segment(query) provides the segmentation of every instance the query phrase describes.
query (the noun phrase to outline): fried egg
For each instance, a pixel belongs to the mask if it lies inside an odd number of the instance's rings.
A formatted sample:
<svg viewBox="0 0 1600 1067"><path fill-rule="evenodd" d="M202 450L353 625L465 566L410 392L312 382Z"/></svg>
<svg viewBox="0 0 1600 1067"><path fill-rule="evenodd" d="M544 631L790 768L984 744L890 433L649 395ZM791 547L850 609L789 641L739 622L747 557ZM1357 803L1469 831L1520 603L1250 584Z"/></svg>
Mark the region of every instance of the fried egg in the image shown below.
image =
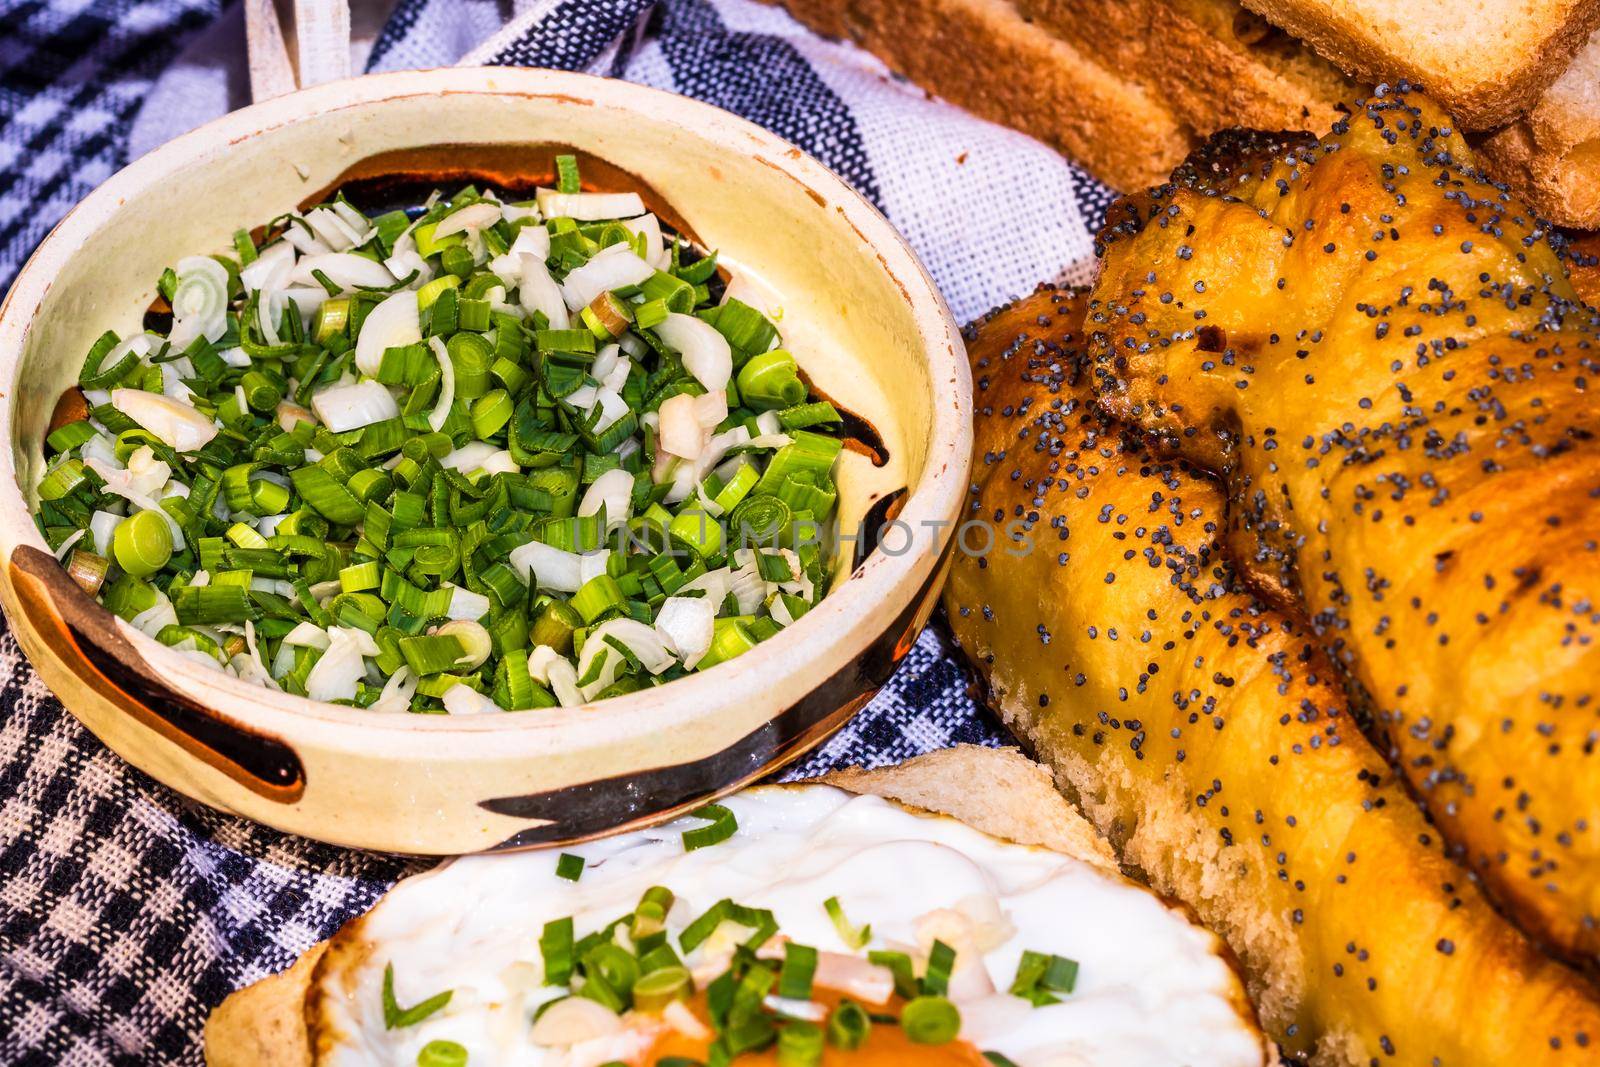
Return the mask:
<svg viewBox="0 0 1600 1067"><path fill-rule="evenodd" d="M828 1043L819 1062L830 1064L1014 1064L1019 1067L1263 1067L1269 1053L1218 940L1146 890L1058 852L998 840L949 817L917 814L892 802L821 785L753 788L723 802L738 828L724 841L686 851L684 833L708 825L695 817L573 848L584 864L578 880L568 878L576 861L547 852L465 858L404 881L332 943L306 1007L316 1061L347 1067L428 1063L426 1049L464 1050L470 1067L641 1067L675 1055L705 1062L713 1034L707 987L734 963L750 929L725 921L680 956L696 992L657 1011L613 1011L548 979L541 939L548 924L570 917L576 938L603 931L659 885L674 894L665 918L666 942L677 950L689 925L725 900L770 912L777 930L755 953L776 971L791 942L818 952L808 997L766 996L762 1009L775 1018L823 1021L846 998L876 1018L864 1043L850 1051ZM905 1002L892 970L868 956L898 952L957 1010L960 1027L951 1040L920 1045L893 1019ZM1026 952L1077 964L1075 979L1025 996L1011 993ZM448 1003L418 1020L386 1027L385 973L391 982L390 1014L449 993ZM770 1048L736 1057L734 1064L786 1063ZM628 949L627 923L613 937Z"/></svg>

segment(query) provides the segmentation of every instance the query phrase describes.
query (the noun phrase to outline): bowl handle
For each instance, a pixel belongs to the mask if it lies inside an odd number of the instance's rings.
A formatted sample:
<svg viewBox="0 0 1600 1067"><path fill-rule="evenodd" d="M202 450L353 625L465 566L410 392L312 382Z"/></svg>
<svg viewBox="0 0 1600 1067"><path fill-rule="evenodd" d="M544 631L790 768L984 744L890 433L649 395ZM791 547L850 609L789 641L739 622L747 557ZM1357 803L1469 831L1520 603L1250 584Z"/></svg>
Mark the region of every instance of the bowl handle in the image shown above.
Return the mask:
<svg viewBox="0 0 1600 1067"><path fill-rule="evenodd" d="M303 88L351 76L351 8L347 0L245 0L246 31L252 99L258 102Z"/></svg>
<svg viewBox="0 0 1600 1067"><path fill-rule="evenodd" d="M298 802L306 787L306 771L295 749L277 737L265 734L182 692L163 678L159 670L147 662L120 627L124 624L80 590L51 554L26 543L14 549L7 574L13 595L9 603L19 642L44 646L48 654L31 653L36 661L58 663L71 676L52 680L58 695L69 708L80 701L96 701L134 719L140 726L263 797L284 804Z"/></svg>

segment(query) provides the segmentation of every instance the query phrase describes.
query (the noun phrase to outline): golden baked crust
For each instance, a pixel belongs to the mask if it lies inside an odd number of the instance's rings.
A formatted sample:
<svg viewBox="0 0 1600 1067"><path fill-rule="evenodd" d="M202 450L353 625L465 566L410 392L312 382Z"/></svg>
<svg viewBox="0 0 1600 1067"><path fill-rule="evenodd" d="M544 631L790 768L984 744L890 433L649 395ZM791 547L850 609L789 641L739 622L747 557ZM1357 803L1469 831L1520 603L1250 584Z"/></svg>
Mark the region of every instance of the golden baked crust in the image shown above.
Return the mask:
<svg viewBox="0 0 1600 1067"><path fill-rule="evenodd" d="M967 334L976 388L975 480L970 517L1002 528L995 550L986 557L957 553L944 602L961 646L987 680L994 703L1118 850L1155 888L1190 904L1239 954L1267 1031L1289 1050L1320 1064L1560 1064L1577 1062L1600 1042L1600 1002L1582 978L1538 953L1489 907L1463 870L1446 858L1431 827L1359 728L1327 662L1304 626L1250 596L1223 558L1220 488L1179 461L1163 461L1094 407L1082 341L1083 299L1047 290L1000 312ZM1027 553L1009 538L1014 531L1032 540Z"/></svg>
<svg viewBox="0 0 1600 1067"><path fill-rule="evenodd" d="M1227 480L1231 519L1249 535L1238 559L1265 586L1299 597L1316 633L1358 684L1392 756L1460 857L1527 929L1573 957L1593 961L1600 947L1600 448L1599 341L1595 312L1579 303L1556 251L1525 206L1475 172L1471 154L1444 116L1421 96L1403 91L1366 101L1325 141L1288 144L1241 137L1218 139L1168 185L1113 206L1091 317L1099 403Z"/></svg>
<svg viewBox="0 0 1600 1067"><path fill-rule="evenodd" d="M1024 18L1010 0L768 0L783 5L795 17L819 33L851 41L875 54L896 72L985 119L1019 129L1058 148L1112 188L1133 189L1159 180L1190 150L1193 136L1160 98L1067 41L1044 32Z"/></svg>
<svg viewBox="0 0 1600 1067"><path fill-rule="evenodd" d="M1243 0L1246 6L1309 43L1319 53L1368 84L1394 83L1405 78L1428 87L1469 130L1492 129L1532 106L1600 23L1600 2L1593 0L1390 0Z"/></svg>

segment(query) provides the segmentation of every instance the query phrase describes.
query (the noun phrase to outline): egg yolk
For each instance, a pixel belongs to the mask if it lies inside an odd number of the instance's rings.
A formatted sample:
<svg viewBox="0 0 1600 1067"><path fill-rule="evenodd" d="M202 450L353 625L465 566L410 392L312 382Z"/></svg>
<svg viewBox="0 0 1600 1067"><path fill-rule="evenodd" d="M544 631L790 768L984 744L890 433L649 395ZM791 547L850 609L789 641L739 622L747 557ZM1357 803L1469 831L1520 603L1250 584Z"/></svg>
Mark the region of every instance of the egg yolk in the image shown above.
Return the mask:
<svg viewBox="0 0 1600 1067"><path fill-rule="evenodd" d="M823 1067L891 1067L914 1063L921 1067L989 1067L988 1063L972 1045L958 1039L939 1045L913 1043L898 1025L874 1022L865 1041L858 1049L846 1051L825 1044L821 1061ZM710 1040L691 1037L668 1029L658 1039L644 1063L653 1065L668 1057L685 1057L705 1063L710 1051ZM778 1062L775 1046L762 1051L742 1054L733 1061L740 1067L775 1067ZM708 1008L703 994L698 994L687 1003L694 1015L710 1029ZM833 1011L840 998L830 991L817 988L812 999ZM896 996L889 1005L868 1009L898 1015L902 1002Z"/></svg>

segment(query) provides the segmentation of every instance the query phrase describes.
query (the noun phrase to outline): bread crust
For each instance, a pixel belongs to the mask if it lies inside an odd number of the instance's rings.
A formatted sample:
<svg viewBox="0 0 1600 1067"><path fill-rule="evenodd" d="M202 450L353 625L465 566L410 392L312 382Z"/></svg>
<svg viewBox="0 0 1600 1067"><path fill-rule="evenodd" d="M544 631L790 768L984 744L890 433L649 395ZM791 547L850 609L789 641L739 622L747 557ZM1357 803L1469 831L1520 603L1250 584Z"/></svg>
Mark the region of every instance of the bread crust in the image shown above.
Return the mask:
<svg viewBox="0 0 1600 1067"><path fill-rule="evenodd" d="M1203 136L1230 126L1325 131L1338 118L1334 107L1357 89L1336 67L1255 17L1239 18L1244 12L1231 0L1017 0L1019 11L1045 31L1067 41L1086 53L1106 58L1106 64L1164 100L1193 133Z"/></svg>
<svg viewBox="0 0 1600 1067"><path fill-rule="evenodd" d="M1049 773L1014 750L962 745L916 758L896 766L872 770L850 769L817 780L859 794L879 796L932 816L950 816L994 837L1070 855L1113 878L1123 878L1107 843L1053 786ZM363 935L363 917L356 917L327 942L316 945L286 971L234 992L212 1014L205 1028L205 1061L208 1067L313 1067L334 1043L318 1009L319 993L369 957L374 945ZM1242 1023L1259 1033L1259 1024L1241 982L1236 982L1231 1001ZM1270 1061L1270 1048L1263 1037L1263 1067ZM1181 904L1168 903L1189 921L1193 919Z"/></svg>
<svg viewBox="0 0 1600 1067"><path fill-rule="evenodd" d="M1455 0L1439 0L1401 5L1388 0L1242 0L1247 7L1300 38L1329 60L1367 84L1392 83L1405 79L1427 88L1467 130L1496 129L1529 109L1562 72L1600 22L1600 0L1544 0L1526 5L1517 18L1498 21L1493 13L1481 13ZM1435 23L1452 21L1444 34L1453 40L1433 42L1424 35Z"/></svg>
<svg viewBox="0 0 1600 1067"><path fill-rule="evenodd" d="M1114 845L1121 860L1161 891L1186 902L1239 953L1264 1026L1287 1051L1317 1064L1563 1064L1583 1059L1578 1042L1598 1040L1600 1000L1579 975L1541 955L1491 908L1465 873L1444 855L1438 836L1360 729L1336 676L1304 624L1258 600L1224 559L1224 494L1211 479L1179 461L1164 460L1094 406L1080 296L1046 290L968 330L977 408L972 515L1026 534L1029 551L955 556L943 601L961 648L988 683L990 701Z"/></svg>
<svg viewBox="0 0 1600 1067"><path fill-rule="evenodd" d="M1477 147L1494 177L1513 186L1544 217L1560 225L1585 229L1600 228L1600 31L1596 33L1531 111L1509 126L1485 137Z"/></svg>
<svg viewBox="0 0 1600 1067"><path fill-rule="evenodd" d="M1154 94L1114 73L1067 42L1040 32L1025 21L1010 0L902 0L893 4L866 0L779 0L795 18L821 34L854 42L876 55L894 71L979 116L1024 131L1056 147L1114 189L1132 189L1159 179L1187 153L1194 139L1186 127Z"/></svg>

